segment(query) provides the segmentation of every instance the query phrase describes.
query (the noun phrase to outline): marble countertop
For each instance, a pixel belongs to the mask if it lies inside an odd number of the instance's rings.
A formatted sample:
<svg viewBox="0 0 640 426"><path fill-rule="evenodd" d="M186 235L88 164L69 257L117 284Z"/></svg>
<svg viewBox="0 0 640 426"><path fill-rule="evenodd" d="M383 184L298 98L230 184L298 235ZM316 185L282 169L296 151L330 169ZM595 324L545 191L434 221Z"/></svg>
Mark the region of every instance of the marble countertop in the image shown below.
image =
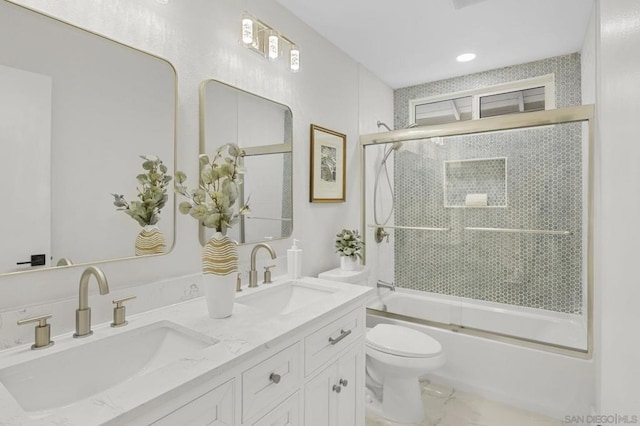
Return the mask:
<svg viewBox="0 0 640 426"><path fill-rule="evenodd" d="M261 310L241 304L242 297L258 293L290 281L285 277L274 280L274 284L264 285L256 289L247 289L237 297L232 316L224 319L212 319L208 316L205 298L199 298L128 317L129 325L119 328L113 328L107 323L93 325L94 335L81 339L74 339L71 333L51 337L55 345L46 349L34 351L30 349L30 344L0 351L0 372L5 368L42 357L50 356L88 343L163 321L167 321L197 333L216 339L219 343L204 348L145 374L133 377L106 390L66 406L44 411L25 412L5 387L0 382L0 425L84 425L105 423L176 388L204 375L214 377L290 338L293 334L347 306L364 305L372 290L368 287L341 283L306 277L295 281L328 288L334 291L315 302L295 311L285 314L267 314ZM118 351L116 347L104 356L117 356ZM100 359L95 359L95 367L100 369Z"/></svg>

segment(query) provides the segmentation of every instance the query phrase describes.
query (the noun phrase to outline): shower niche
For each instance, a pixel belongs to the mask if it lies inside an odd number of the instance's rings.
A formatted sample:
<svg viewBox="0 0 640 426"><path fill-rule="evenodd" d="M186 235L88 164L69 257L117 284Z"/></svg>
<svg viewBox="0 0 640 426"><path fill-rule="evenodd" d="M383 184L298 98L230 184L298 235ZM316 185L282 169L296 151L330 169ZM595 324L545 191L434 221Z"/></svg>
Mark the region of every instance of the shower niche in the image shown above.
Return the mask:
<svg viewBox="0 0 640 426"><path fill-rule="evenodd" d="M451 208L458 208L507 207L507 157L491 158L456 160L443 161L443 167L444 207Z"/></svg>

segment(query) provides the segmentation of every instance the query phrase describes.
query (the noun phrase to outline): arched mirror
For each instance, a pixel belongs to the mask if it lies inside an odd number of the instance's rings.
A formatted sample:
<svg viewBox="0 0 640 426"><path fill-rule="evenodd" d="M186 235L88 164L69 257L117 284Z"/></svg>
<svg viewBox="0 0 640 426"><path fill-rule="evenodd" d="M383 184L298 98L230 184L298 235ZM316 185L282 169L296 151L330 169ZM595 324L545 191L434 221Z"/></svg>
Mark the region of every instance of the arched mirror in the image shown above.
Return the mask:
<svg viewBox="0 0 640 426"><path fill-rule="evenodd" d="M130 201L138 199L138 188L143 189L136 176L146 173L141 156L157 156L164 163L168 177L173 174L175 153L176 75L173 66L165 60L15 4L1 0L0 5L0 177L0 196L3 206L0 224L0 274L43 269L61 264L83 264L135 256L135 240L142 226L115 206L113 192ZM164 252L170 250L174 239L174 197L169 184L166 202L161 210L158 225L166 240Z"/></svg>
<svg viewBox="0 0 640 426"><path fill-rule="evenodd" d="M207 80L202 83L200 94L201 122L201 153L213 153L219 147L228 143L236 143L244 153L243 161L245 172L240 190L240 198L244 204L248 201L252 213L241 216L240 221L229 230L227 235L241 244L285 238L291 235L293 219L292 182L292 114L290 109L284 105L214 80ZM201 227L200 240L204 243L211 235L211 230Z"/></svg>

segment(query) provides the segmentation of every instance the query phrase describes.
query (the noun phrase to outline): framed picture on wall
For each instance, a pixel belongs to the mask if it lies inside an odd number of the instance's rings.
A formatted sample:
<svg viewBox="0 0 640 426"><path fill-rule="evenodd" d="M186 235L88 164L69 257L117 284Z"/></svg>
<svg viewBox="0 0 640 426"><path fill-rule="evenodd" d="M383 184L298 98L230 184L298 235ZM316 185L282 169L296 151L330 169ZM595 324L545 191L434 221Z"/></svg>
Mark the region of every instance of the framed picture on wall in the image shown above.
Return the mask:
<svg viewBox="0 0 640 426"><path fill-rule="evenodd" d="M335 131L311 124L310 131L310 202L320 203L341 202L346 201L346 135Z"/></svg>

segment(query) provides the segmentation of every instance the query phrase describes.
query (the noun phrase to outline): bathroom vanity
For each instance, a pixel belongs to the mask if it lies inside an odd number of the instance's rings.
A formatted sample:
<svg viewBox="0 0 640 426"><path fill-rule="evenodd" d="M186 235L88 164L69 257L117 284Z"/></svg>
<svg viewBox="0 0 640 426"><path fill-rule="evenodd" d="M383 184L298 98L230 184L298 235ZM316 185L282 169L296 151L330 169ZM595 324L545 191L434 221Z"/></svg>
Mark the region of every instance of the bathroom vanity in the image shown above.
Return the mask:
<svg viewBox="0 0 640 426"><path fill-rule="evenodd" d="M102 424L117 425L155 424L160 425L190 424L247 425L303 424L308 425L364 425L364 369L365 301L373 289L311 278L278 281L239 293L232 316L225 319L209 319L203 297L130 317L126 327L114 328L107 324L93 326L94 335L83 339L73 339L70 335L54 336L55 345L44 350L31 350L29 344L0 352L0 424L21 425L55 424L76 425Z"/></svg>

